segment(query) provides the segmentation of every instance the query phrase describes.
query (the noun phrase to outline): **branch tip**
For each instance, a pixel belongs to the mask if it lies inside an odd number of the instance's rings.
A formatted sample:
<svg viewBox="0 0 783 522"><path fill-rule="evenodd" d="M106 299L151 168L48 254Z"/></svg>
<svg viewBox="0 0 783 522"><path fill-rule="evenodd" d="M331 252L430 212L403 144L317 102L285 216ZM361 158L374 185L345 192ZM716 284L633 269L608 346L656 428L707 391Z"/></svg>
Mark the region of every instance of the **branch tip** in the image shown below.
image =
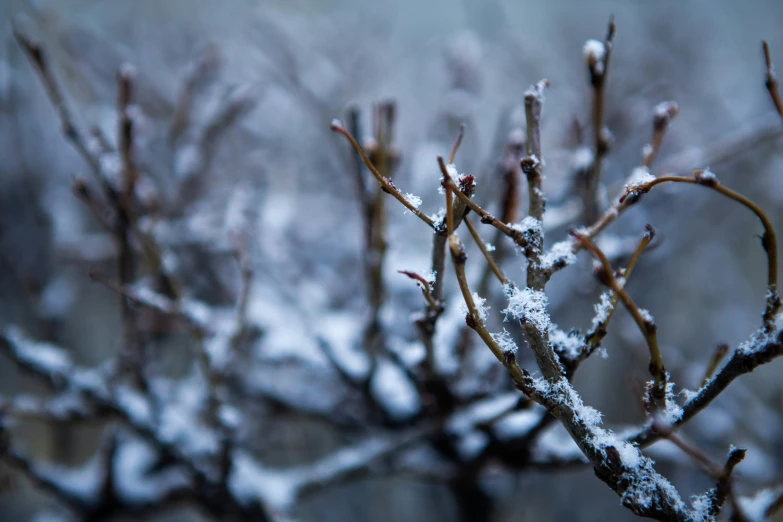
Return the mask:
<svg viewBox="0 0 783 522"><path fill-rule="evenodd" d="M465 123L461 123L459 129L458 135L455 143L452 149L450 156L449 163L452 164L454 163L456 154L460 147L463 140L466 126Z"/></svg>

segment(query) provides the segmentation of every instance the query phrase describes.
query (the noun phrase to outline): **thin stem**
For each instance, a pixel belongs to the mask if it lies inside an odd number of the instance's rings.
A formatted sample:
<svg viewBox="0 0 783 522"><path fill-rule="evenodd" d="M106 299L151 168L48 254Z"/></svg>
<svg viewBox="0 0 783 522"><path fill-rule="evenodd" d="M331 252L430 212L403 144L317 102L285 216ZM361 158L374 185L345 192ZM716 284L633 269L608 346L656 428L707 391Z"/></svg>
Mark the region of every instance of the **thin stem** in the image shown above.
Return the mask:
<svg viewBox="0 0 783 522"><path fill-rule="evenodd" d="M708 187L745 206L757 216L763 225L764 233L761 240L768 259L768 289L771 297L767 299L767 305L764 316L765 326L769 332L774 326L775 316L781 306L781 301L777 294L778 276L777 268L778 254L776 234L773 225L767 216L757 204L745 196L734 191L720 184L713 176L709 176L707 171L695 170L694 177L674 176L665 176L659 177L647 183L631 186L620 201L621 205L628 201L637 200L639 195L646 193L656 186L666 182L685 183Z"/></svg>
<svg viewBox="0 0 783 522"><path fill-rule="evenodd" d="M363 345L374 361L376 348L384 344L385 333L380 320L380 311L386 296L386 285L383 275L388 243L386 238L387 226L385 207L385 199L382 186L376 185L374 190L368 197L366 236L367 254L365 261L367 265L367 289L370 308L363 336ZM377 104L373 109L373 123L375 143L368 156L377 169L381 177L391 182L392 170L395 165L392 141L395 109L392 102ZM371 368L375 367L373 362Z"/></svg>
<svg viewBox="0 0 783 522"><path fill-rule="evenodd" d="M501 192L501 221L505 223L514 223L520 220L520 193L521 173L520 158L524 145L521 139L510 139L506 146L504 155L498 166L497 172L503 179L503 184ZM502 237L503 233L496 229L493 235L492 242L495 247L493 258L498 266L509 253L509 249ZM489 286L493 276L493 271L488 263L483 271L476 289L481 296L489 293ZM517 127L512 134L513 135L523 131Z"/></svg>
<svg viewBox="0 0 783 522"><path fill-rule="evenodd" d="M364 253L361 257L365 276L365 283L368 303L373 313L370 314L370 323L375 318L375 312L382 306L383 292L382 265L383 261L383 230L378 226L377 217L382 216L382 212L378 212L377 207L380 201L380 194L374 194L369 191L365 181L364 166L360 153L354 149L351 155L353 161L354 179L356 186L356 194L360 209L363 224L364 240ZM359 108L354 106L349 109L347 116L351 134L355 136L361 136L360 113Z"/></svg>
<svg viewBox="0 0 783 522"><path fill-rule="evenodd" d="M679 108L676 102L665 102L658 104L655 108L653 122L653 135L650 144L644 149L643 160L643 165L648 168L651 168L661 149L666 132L671 121L679 113Z"/></svg>
<svg viewBox="0 0 783 522"><path fill-rule="evenodd" d="M92 173L101 184L106 183L103 178L99 159L90 151L85 137L76 126L74 118L51 69L47 57L40 43L23 34L14 27L13 31L15 39L22 48L25 54L40 76L48 97L58 114L63 132L68 140L72 143L89 166Z"/></svg>
<svg viewBox="0 0 783 522"><path fill-rule="evenodd" d="M722 470L702 451L688 442L677 434L669 431L666 435L666 439L670 441L693 460L712 478L718 478ZM666 434L665 427L661 428Z"/></svg>
<svg viewBox="0 0 783 522"><path fill-rule="evenodd" d="M78 177L73 180L72 188L75 196L86 204L92 213L100 223L108 232L113 234L115 230L117 217L114 209L107 206L105 201L98 194L85 178Z"/></svg>
<svg viewBox="0 0 783 522"><path fill-rule="evenodd" d="M777 111L783 119L783 101L781 98L778 88L778 82L775 74L774 73L774 66L771 57L769 46L767 41L762 41L764 56L766 64L766 79L765 83Z"/></svg>
<svg viewBox="0 0 783 522"><path fill-rule="evenodd" d="M447 230L446 228L447 237L451 237L451 236L455 229L454 228L453 203L452 205L452 184L446 183L444 189L445 187L446 211L446 216Z"/></svg>
<svg viewBox="0 0 783 522"><path fill-rule="evenodd" d="M523 160L522 168L528 179L529 193L529 215L541 221L543 220L545 201L541 190L543 167L543 160L541 142L540 124L545 92L549 85L548 80L542 80L525 93L525 105L528 161Z"/></svg>
<svg viewBox="0 0 783 522"><path fill-rule="evenodd" d="M592 113L595 150L594 160L586 181L585 204L585 223L592 223L597 219L599 211L598 190L600 183L602 165L604 158L609 151L610 145L609 135L604 125L605 101L606 90L605 86L608 74L616 27L612 16L609 21L606 38L603 43L604 49L603 56L598 60L592 60L588 56L588 63L593 91L593 109Z"/></svg>
<svg viewBox="0 0 783 522"><path fill-rule="evenodd" d="M232 340L232 345L236 346L243 336L247 329L247 324L248 320L247 313L251 288L253 283L254 272L251 260L248 252L247 245L243 237L237 236L235 239L235 256L240 273L240 290L237 305L237 324L236 333Z"/></svg>
<svg viewBox="0 0 783 522"><path fill-rule="evenodd" d="M601 218L582 235L592 240L601 232L611 224L627 209L638 201L641 195L646 193L656 186L668 182L680 182L708 187L747 207L759 218L765 231L762 237L762 246L767 254L768 262L768 274L767 283L769 291L764 316L765 329L769 332L774 328L775 317L781 306L781 300L777 292L778 278L777 264L778 260L777 240L775 231L770 220L759 206L746 197L718 183L714 177L705 176L703 171L696 170L693 178L681 176L661 176L647 183L632 185L615 205L606 211ZM580 251L584 246L576 241L573 249L573 253Z"/></svg>
<svg viewBox="0 0 783 522"><path fill-rule="evenodd" d="M496 228L509 237L514 240L516 244L522 248L526 247L526 241L520 232L503 223L478 205L469 197L460 191L457 185L448 173L445 163L442 157L438 157L438 162L446 184L450 186L455 196L468 208L480 216L482 223L489 224Z"/></svg>
<svg viewBox="0 0 783 522"><path fill-rule="evenodd" d="M423 294L430 308L434 309L438 306L432 295L430 288L430 284L424 277L417 273L410 271L402 270L398 270L398 273L405 275L419 283Z"/></svg>
<svg viewBox="0 0 783 522"><path fill-rule="evenodd" d="M123 178L123 184L121 198L125 207L129 208L132 200L134 188L139 175L135 162L133 146L134 132L134 123L129 110L133 101L134 81L135 71L131 65L125 63L117 73L118 93L118 112L119 116L118 129L119 152L122 164Z"/></svg>
<svg viewBox="0 0 783 522"><path fill-rule="evenodd" d="M612 292L610 299L610 307L604 320L584 337L589 345L589 349L585 355L586 356L594 349L599 346L604 337L607 335L608 326L613 316L620 298L616 293ZM642 254L655 236L655 230L648 224L645 233L642 238L633 255L629 261L624 271L623 276L627 281L630 277L636 265Z"/></svg>
<svg viewBox="0 0 783 522"><path fill-rule="evenodd" d="M711 492L712 501L710 505L710 514L717 518L721 511L722 507L728 498L733 498L733 484L732 475L736 466L744 460L747 450L742 448L731 447L725 464L717 479L716 485Z"/></svg>
<svg viewBox="0 0 783 522"><path fill-rule="evenodd" d="M729 349L729 345L721 342L716 349L705 372L705 375L700 386L703 388L713 376L717 370L721 361L723 360L728 353Z"/></svg>
<svg viewBox="0 0 783 522"><path fill-rule="evenodd" d="M600 261L603 271L603 275L606 283L619 298L629 311L646 340L650 354L650 362L649 369L654 381L654 387L652 393L653 399L661 408L665 407L666 379L666 373L657 339L657 328L651 317L645 317L640 309L633 301L623 287L615 277L610 262L606 256L586 235L575 232L571 232L572 236L594 255Z"/></svg>
<svg viewBox="0 0 783 522"><path fill-rule="evenodd" d="M365 164L380 184L383 190L397 199L406 209L426 223L430 228L435 228L435 222L409 202L390 180L382 175L380 173L372 163L354 137L346 130L342 126L336 119L331 125L332 130L341 134L350 142L354 149L358 152Z"/></svg>
<svg viewBox="0 0 783 522"><path fill-rule="evenodd" d="M505 275L488 250L478 231L467 216L464 219L466 225L479 248L486 259L491 270L502 284L510 284L510 280Z"/></svg>
<svg viewBox="0 0 783 522"><path fill-rule="evenodd" d="M467 258L463 245L456 235L451 235L449 239L449 247L459 286L468 310L468 315L466 319L468 326L478 333L482 340L489 348L498 360L502 363L516 383L522 385L526 382L523 372L517 363L514 354L505 352L494 339L488 330L477 308L465 274L465 266Z"/></svg>
<svg viewBox="0 0 783 522"><path fill-rule="evenodd" d="M528 215L536 220L541 224L541 228L528 234L525 255L527 259L527 286L537 291L543 291L549 276L547 271L540 268L540 258L544 248L543 219L546 202L542 189L543 167L543 159L541 141L541 118L545 92L549 85L548 80L542 80L525 93L525 104L527 144L527 157L521 160L520 165L527 178L528 183L529 201Z"/></svg>
<svg viewBox="0 0 783 522"><path fill-rule="evenodd" d="M779 332L774 336L765 335L758 337L753 345L744 349L736 349L729 360L713 378L692 398L682 406L682 415L677 418L671 428L683 425L712 403L732 382L740 376L752 372L757 368L783 355L783 332ZM646 447L659 440L663 435L655 429L654 425L650 424L635 434L628 437L626 441Z"/></svg>
<svg viewBox="0 0 783 522"><path fill-rule="evenodd" d="M454 163L456 154L461 146L464 137L465 127L465 123L460 124L458 136L454 145L451 152L449 159L449 163L452 164Z"/></svg>

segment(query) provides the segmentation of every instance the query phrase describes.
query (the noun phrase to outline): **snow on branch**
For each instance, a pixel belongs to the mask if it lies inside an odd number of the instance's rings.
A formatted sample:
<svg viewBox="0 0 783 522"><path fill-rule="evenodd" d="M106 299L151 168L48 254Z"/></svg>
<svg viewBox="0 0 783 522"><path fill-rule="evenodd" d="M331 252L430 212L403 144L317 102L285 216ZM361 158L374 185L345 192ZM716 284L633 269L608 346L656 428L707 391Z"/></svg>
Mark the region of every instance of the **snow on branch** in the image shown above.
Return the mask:
<svg viewBox="0 0 783 522"><path fill-rule="evenodd" d="M105 230L103 235L78 234L63 244L77 262L112 261L113 275L91 275L116 293L122 322L116 334L119 354L90 369L78 364L82 352L57 346L57 328L42 328L39 342L15 326L2 325L0 351L17 367L45 385L40 393L14 393L0 400L0 459L86 521L154 516L174 506L196 507L213 520L270 521L293 516L306 497L373 475L393 475L434 482L450 489L464 516L487 522L501 499L485 492L483 479L498 467L517 472L589 466L633 514L665 521L713 521L728 502L739 518L760 521L782 505L779 487L738 497L733 473L746 451L732 447L725 465L712 465L699 449L687 444L676 431L708 406L738 378L783 355L783 318L778 286L777 239L770 219L756 203L722 184L710 169L697 169L689 176L662 175L654 166L667 131L680 109L675 102L661 102L651 110L653 135L616 202L607 203L600 175L614 139L607 126L606 88L617 27L611 18L604 39L588 39L583 48L592 94L589 141L576 121L575 194L548 215L544 179L548 145L542 141L543 109L549 82L543 79L522 94L498 171L505 176L498 200L492 201L493 177L461 172L454 162L469 129L461 124L447 161L435 151L430 165L432 194L415 195L396 186L412 179L395 175L400 162L396 102L385 100L370 109L371 132L364 134L359 106L349 109L347 129L336 118L329 127L351 144L338 150L289 220L278 215L292 200L274 201L260 225L245 215L259 202L243 182L236 185L216 228L190 200L217 164L218 144L256 104L261 94L252 86L222 84L219 49L207 47L185 73L165 127L164 154L149 152L149 129L136 99L141 73L124 64L117 72L116 137L82 130L41 44L14 27L14 36L40 78L68 139L96 179L76 179L73 190ZM653 313L636 305L625 285L655 233L649 225L640 239L607 237L604 231L655 187L664 183L705 187L743 205L759 219L768 263L763 324L718 367L728 347L715 356L700 389L680 395L663 364ZM644 424L621 435L604 425L603 413L585 403L572 378L582 362L602 346L620 301L631 314L647 344L650 360ZM548 282L560 269L580 269L576 254L586 249L601 262L595 276L605 285L587 333L553 324ZM15 425L32 419L52 424L91 422L103 428L101 442L81 465L43 462L15 433ZM664 437L703 466L716 486L687 503L644 450ZM312 457L272 466L269 457L288 421L303 434L339 441ZM342 255L354 231L334 189L343 170L351 173L360 214L361 252ZM294 69L284 74L290 95L327 122L333 107L307 88ZM173 170L170 202L157 194L150 171ZM170 369L177 347L173 333L185 327L185 365ZM768 89L776 105L780 102L768 45L764 44ZM472 66L448 63L461 96ZM584 226L550 245L546 235L579 219ZM432 240L425 253L412 252L414 224ZM502 262L515 250L524 256L524 273L516 274ZM445 199L445 209L431 217L421 209L429 197ZM527 215L520 217L521 175L527 177ZM398 271L420 285L414 299ZM296 64L287 45L280 45L281 62ZM396 265L402 261L426 268L427 276ZM43 325L66 306L38 316ZM482 239L481 225L490 225L491 244ZM478 250L459 239L466 228ZM152 165L158 155L168 158L164 165ZM269 26L268 39L283 38ZM503 290L505 305L492 300ZM400 204L402 213L385 207Z"/></svg>

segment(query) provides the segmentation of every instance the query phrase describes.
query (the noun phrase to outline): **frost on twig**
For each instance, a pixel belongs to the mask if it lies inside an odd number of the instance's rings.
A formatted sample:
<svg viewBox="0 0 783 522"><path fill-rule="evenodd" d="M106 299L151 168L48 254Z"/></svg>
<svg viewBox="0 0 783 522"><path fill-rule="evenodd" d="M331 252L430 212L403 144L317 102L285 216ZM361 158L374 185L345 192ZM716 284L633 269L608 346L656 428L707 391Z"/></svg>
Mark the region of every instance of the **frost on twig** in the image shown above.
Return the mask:
<svg viewBox="0 0 783 522"><path fill-rule="evenodd" d="M533 326L538 330L544 332L548 330L550 326L550 321L547 309L548 298L545 293L527 288L522 289L508 285L505 289L508 300L507 308L502 311L506 314L506 319L516 319Z"/></svg>

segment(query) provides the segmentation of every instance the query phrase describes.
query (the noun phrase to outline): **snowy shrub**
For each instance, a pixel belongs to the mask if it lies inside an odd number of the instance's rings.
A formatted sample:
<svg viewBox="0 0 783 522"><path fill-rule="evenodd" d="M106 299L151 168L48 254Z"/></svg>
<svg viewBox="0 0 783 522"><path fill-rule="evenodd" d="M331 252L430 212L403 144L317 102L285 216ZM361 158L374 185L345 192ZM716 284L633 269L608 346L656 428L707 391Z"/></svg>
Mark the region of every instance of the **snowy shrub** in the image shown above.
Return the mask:
<svg viewBox="0 0 783 522"><path fill-rule="evenodd" d="M6 357L44 386L33 393L10 393L0 404L0 458L76 520L140 519L183 507L196 507L207 519L269 521L301 516L301 506L309 497L367 477L401 476L448 487L463 521L491 521L503 499L503 489L488 487L485 478L498 468L515 473L590 468L632 514L664 521L714 521L728 505L735 520L763 520L783 505L780 485L751 489L732 473L750 451L731 446L725 462L678 432L739 378L783 354L776 234L762 208L721 182L704 164L690 176L657 171L655 161L679 106L669 101L652 108L652 136L617 197L607 201L602 172L615 139L604 121L605 94L614 44L614 21L604 38L583 45L593 102L590 139L571 150L573 192L547 205L544 183L548 153L540 131L549 83L544 79L526 90L495 178L460 172L459 153L466 127L461 126L449 158L430 156L431 192L408 193L395 134L398 107L389 101L372 110L372 132L364 133L358 106L331 124L333 153L311 178L310 202L291 210L282 194L271 194L260 217L256 193L242 177L234 181L223 216L210 215L198 198L219 184L211 178L222 135L239 126L258 104L259 91L246 86L217 89L215 49L206 49L180 79L177 96L166 117L147 117L137 97L143 83L133 67L118 64L114 135L98 127L86 132L63 90L48 50L20 28L15 37L44 86L70 144L78 151L91 177L75 177L72 189L102 231L71 242L71 252L91 267L90 278L116 295L121 321L115 330L117 355L97 364L84 364L39 329L2 325L0 348ZM660 343L654 309L641 308L631 283L656 266L636 266L654 242L655 230L649 225L630 241L606 230L657 188L687 184L747 207L762 223L761 244L767 257L766 290L758 299L762 317L758 329L738 348L720 347L712 359L699 361L701 385L691 391L672 382L672 373L683 361L671 361ZM617 309L626 309L644 346L648 379L639 398L645 419L634 427L608 428L605 414L586 403L574 384L578 369L603 346ZM594 276L603 290L588 331L562 329L551 320L550 281L563 271L589 271L579 260L595 260ZM101 426L99 438L82 464L51 462L33 452L18 427L31 418L59 428L85 424ZM292 420L334 434L339 441L301 452L301 460L282 465L273 442L278 424ZM715 485L690 499L662 474L654 458L670 463L695 462ZM55 279L41 296L40 325L69 308L67 284ZM477 88L469 79L471 52L449 54L454 76L453 97ZM354 194L322 203L336 170L351 176ZM361 254L342 270L336 240L360 236ZM783 118L777 84L767 51L767 88ZM290 87L324 113L316 95L292 75ZM350 199L357 199L361 226L345 225ZM423 254L412 238L423 230L429 243ZM551 245L548 235L566 226L574 228ZM655 443L669 444L671 451L655 453ZM444 207L432 216L422 209Z"/></svg>

